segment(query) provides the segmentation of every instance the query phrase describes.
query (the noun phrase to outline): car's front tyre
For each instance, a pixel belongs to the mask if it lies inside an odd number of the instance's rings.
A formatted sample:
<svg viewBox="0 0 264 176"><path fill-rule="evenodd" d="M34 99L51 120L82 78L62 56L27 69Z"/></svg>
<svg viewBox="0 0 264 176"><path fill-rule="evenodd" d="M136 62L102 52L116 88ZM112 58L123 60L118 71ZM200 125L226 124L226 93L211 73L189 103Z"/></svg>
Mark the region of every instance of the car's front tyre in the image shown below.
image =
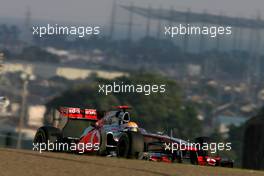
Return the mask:
<svg viewBox="0 0 264 176"><path fill-rule="evenodd" d="M144 150L144 141L143 136L141 133L137 132L128 132L126 133L122 133L117 144L117 152L116 152L118 157L127 158L138 158L141 152L142 153Z"/></svg>

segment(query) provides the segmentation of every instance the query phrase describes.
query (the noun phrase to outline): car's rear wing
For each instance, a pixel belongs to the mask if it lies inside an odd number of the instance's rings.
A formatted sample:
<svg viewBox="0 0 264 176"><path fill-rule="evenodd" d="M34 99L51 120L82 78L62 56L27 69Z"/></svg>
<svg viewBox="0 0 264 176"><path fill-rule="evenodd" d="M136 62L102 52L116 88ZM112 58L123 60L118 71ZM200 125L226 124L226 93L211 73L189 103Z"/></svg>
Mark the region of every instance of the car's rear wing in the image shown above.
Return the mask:
<svg viewBox="0 0 264 176"><path fill-rule="evenodd" d="M98 120L97 116L97 112L96 109L84 109L78 108L66 107L63 107L59 108L59 111L62 116L73 119L84 119L97 121Z"/></svg>

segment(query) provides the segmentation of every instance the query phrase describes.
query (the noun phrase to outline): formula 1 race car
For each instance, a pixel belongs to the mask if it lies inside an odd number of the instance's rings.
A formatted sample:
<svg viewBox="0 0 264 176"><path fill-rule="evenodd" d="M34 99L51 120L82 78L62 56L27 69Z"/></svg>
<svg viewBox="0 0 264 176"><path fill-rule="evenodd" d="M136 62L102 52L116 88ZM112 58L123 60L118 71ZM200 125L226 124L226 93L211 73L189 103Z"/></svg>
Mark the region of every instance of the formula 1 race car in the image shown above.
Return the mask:
<svg viewBox="0 0 264 176"><path fill-rule="evenodd" d="M86 109L82 110L79 108L59 108L60 115L59 118L55 118L54 125L41 127L37 132L34 139L34 143L45 143L52 142L57 143L76 144L77 146L74 150L83 152L80 153L94 153L103 156L114 156L128 158L134 158L152 161L173 162L177 162L181 163L187 160L192 164L216 166L224 166L233 167L233 161L229 160L223 160L218 156L210 157L208 152L204 152L192 146L184 149L185 150L173 149L172 145L188 145L189 143L181 139L175 138L165 135L149 133L130 119L129 106L118 106L113 110L106 112L101 112L94 109ZM84 144L90 146L87 148L80 148L81 144Z"/></svg>
<svg viewBox="0 0 264 176"><path fill-rule="evenodd" d="M86 109L82 110L79 108L60 108L59 110L60 114L59 118L55 118L54 125L52 126L46 126L39 128L36 134L34 139L34 143L38 143L40 144L44 143L48 145L50 143L77 144L77 148L74 148L78 151L87 152L95 152L99 155L109 155L115 153L121 157L132 157L130 158L138 157L139 153L144 152L144 142L143 135L141 134L137 125L135 122L130 121L130 114L126 110L129 108L126 106L118 106L115 111L103 112L99 112L94 109ZM89 145L91 147L80 149L81 144Z"/></svg>

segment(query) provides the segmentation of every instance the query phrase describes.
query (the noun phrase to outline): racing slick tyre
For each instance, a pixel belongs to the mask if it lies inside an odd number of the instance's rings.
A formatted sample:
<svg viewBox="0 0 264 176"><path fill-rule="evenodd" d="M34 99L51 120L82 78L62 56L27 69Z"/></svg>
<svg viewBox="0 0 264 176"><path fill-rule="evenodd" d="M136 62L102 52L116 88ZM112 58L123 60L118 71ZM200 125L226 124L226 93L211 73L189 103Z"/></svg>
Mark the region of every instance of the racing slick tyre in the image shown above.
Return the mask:
<svg viewBox="0 0 264 176"><path fill-rule="evenodd" d="M102 156L103 156L107 155L106 142L106 134L104 130L100 130L100 144L98 152L97 150L97 155Z"/></svg>
<svg viewBox="0 0 264 176"><path fill-rule="evenodd" d="M36 143L40 144L45 143L46 145L46 150L48 149L47 145L49 144L47 143L53 143L53 144L60 141L62 137L62 135L60 129L53 127L49 126L46 126L39 128L36 134L35 135L33 142Z"/></svg>
<svg viewBox="0 0 264 176"><path fill-rule="evenodd" d="M128 133L123 133L120 137L118 142L117 145L117 151L116 153L118 157L127 158L129 155L129 147L130 149L129 144L130 146L129 142L129 138L127 134Z"/></svg>
<svg viewBox="0 0 264 176"><path fill-rule="evenodd" d="M123 133L119 139L117 146L117 155L118 157L129 158L139 158L139 156L144 150L144 141L143 136L141 133L135 132L126 132L128 133Z"/></svg>

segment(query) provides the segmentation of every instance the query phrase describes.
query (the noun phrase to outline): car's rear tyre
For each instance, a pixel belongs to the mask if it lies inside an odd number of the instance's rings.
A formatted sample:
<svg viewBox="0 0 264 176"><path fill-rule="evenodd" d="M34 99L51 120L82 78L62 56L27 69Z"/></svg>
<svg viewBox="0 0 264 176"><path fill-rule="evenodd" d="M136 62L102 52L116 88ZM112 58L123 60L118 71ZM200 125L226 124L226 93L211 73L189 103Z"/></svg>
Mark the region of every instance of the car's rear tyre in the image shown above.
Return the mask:
<svg viewBox="0 0 264 176"><path fill-rule="evenodd" d="M60 129L53 127L49 126L45 126L40 128L39 128L35 135L33 142L36 144L37 142L40 146L40 144L46 144L46 150L48 149L47 147L48 143L52 143L54 144L60 141L61 141L62 135Z"/></svg>
<svg viewBox="0 0 264 176"><path fill-rule="evenodd" d="M138 158L141 152L142 153L144 150L144 141L143 136L141 133L135 132L126 132L128 133L123 133L119 139L117 146L117 155L118 157L129 158Z"/></svg>
<svg viewBox="0 0 264 176"><path fill-rule="evenodd" d="M100 134L100 141L99 150L97 151L97 155L102 156L103 156L107 155L106 142L106 135L105 131L101 129L99 132Z"/></svg>

